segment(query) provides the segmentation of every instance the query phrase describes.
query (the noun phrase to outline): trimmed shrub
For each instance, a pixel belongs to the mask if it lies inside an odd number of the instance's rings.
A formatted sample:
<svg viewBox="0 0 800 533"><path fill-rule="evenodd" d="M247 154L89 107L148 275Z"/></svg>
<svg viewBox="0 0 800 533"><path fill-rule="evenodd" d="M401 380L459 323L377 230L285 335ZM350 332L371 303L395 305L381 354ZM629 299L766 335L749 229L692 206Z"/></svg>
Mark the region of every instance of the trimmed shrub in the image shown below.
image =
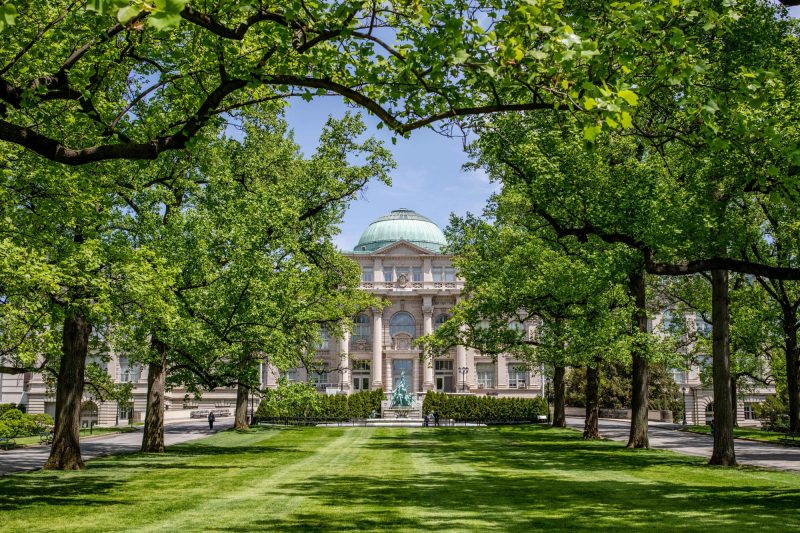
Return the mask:
<svg viewBox="0 0 800 533"><path fill-rule="evenodd" d="M429 391L423 402L423 413L437 412L442 419L465 420L481 420L501 423L516 422L538 422L540 416L548 416L548 404L544 398L500 398L484 396L464 395L458 395Z"/></svg>
<svg viewBox="0 0 800 533"><path fill-rule="evenodd" d="M3 430L6 434L1 435L11 438L33 436L37 434L43 426L39 424L42 420L52 425L52 418L47 415L28 415L17 409L8 409L0 417L0 422L4 426Z"/></svg>
<svg viewBox="0 0 800 533"><path fill-rule="evenodd" d="M383 390L363 391L350 395L321 395L312 387L304 383L293 383L266 391L265 395L256 412L256 416L262 418L338 418L342 419L367 418L374 411L380 414L380 404L384 397Z"/></svg>
<svg viewBox="0 0 800 533"><path fill-rule="evenodd" d="M13 409L16 409L16 405L13 403L0 403L0 418L6 412Z"/></svg>

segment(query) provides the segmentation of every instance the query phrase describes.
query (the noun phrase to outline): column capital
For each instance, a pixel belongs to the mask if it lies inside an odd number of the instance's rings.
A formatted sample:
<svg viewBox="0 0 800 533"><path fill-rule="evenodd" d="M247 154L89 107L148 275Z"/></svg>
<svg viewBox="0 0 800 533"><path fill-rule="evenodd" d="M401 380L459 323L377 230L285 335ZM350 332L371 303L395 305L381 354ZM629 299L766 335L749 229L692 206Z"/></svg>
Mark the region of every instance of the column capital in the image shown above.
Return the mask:
<svg viewBox="0 0 800 533"><path fill-rule="evenodd" d="M429 306L425 305L422 308L423 315L426 317L431 317L433 313L434 309L433 306Z"/></svg>

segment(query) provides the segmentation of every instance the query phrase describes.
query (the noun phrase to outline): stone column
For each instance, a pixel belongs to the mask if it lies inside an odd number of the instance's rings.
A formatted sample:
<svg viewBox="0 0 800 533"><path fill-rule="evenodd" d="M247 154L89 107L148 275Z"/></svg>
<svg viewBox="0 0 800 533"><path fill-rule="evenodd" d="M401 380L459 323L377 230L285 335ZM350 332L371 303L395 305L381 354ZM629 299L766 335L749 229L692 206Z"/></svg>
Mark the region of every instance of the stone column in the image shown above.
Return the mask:
<svg viewBox="0 0 800 533"><path fill-rule="evenodd" d="M384 380L383 384L384 392L388 393L392 393L392 383L393 379L392 366L392 360L387 356L384 361Z"/></svg>
<svg viewBox="0 0 800 533"><path fill-rule="evenodd" d="M426 335L433 333L433 317L432 296L423 296L423 314L424 318L423 325L423 334ZM426 358L422 361L423 369L423 378L422 391L426 392L434 387L434 364L432 358ZM430 264L428 259L428 261L428 267Z"/></svg>
<svg viewBox="0 0 800 533"><path fill-rule="evenodd" d="M372 389L381 389L383 386L382 372L383 356L383 336L382 311L373 310L373 321L372 334L373 342L372 367ZM378 272L377 267L375 272Z"/></svg>
<svg viewBox="0 0 800 533"><path fill-rule="evenodd" d="M432 273L432 263L430 258L423 258L423 282L433 282Z"/></svg>
<svg viewBox="0 0 800 533"><path fill-rule="evenodd" d="M344 383L340 383L340 389L347 391L350 390L352 381L351 376L351 372L349 354L350 332L345 330L340 341L340 365L341 369L340 376L340 380Z"/></svg>

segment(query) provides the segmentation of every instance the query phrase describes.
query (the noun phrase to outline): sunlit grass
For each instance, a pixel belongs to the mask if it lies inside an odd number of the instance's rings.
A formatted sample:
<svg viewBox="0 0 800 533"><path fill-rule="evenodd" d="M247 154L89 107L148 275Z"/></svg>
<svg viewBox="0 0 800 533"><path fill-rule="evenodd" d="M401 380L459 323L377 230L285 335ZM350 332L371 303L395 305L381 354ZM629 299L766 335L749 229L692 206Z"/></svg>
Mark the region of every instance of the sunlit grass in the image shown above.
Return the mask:
<svg viewBox="0 0 800 533"><path fill-rule="evenodd" d="M380 531L498 531L624 529L676 531L743 530L800 531L800 474L750 468L728 469L707 466L703 459L656 451L630 450L615 442L583 442L575 431L535 427L497 427L489 428L259 428L244 432L226 432L198 441L173 447L164 455L133 454L90 461L85 472L40 472L0 477L0 531Z"/></svg>

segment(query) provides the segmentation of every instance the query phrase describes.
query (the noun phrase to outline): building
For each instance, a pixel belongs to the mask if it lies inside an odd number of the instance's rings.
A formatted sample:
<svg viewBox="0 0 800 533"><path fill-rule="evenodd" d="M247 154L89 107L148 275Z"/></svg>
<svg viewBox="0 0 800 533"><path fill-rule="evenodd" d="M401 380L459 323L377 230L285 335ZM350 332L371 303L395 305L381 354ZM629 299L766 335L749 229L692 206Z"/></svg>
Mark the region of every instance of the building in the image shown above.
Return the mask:
<svg viewBox="0 0 800 533"><path fill-rule="evenodd" d="M447 243L441 229L429 219L409 209L397 209L369 224L353 250L345 253L362 267L361 288L390 301L383 310L369 309L353 318L352 330L336 335L325 330L313 365L283 371L288 381L305 381L315 384L319 391L331 394L381 389L390 394L403 374L411 392L419 396L430 390L504 396L537 396L545 393L544 375L521 361L502 355L495 359L463 346L455 347L445 356L430 361L421 359L421 352L413 343L418 337L432 332L448 318L450 310L460 298L463 285L451 262L452 256L441 252ZM98 361L117 382L133 383L132 403L124 406L86 396L80 424L111 425L143 420L146 406L147 369L121 355L113 354L107 363ZM30 412L55 414L55 399L41 374L0 375L0 402L24 403ZM684 396L688 424L705 424L713 417L713 391L702 383L699 368L691 365L687 371L677 370L673 374ZM180 387L168 392L165 399L166 419L187 418L193 410L213 408L232 411L236 397L236 390L222 389L206 392L200 401ZM754 386L738 392L738 421L740 425L757 425L752 406L774 392L774 387ZM275 387L282 371L268 364L261 368L261 387ZM651 322L651 331L663 328L664 322L675 319L665 311ZM688 329L706 329L710 326L687 315ZM511 324L532 335L533 324Z"/></svg>
<svg viewBox="0 0 800 533"><path fill-rule="evenodd" d="M405 375L412 392L422 394L429 390L510 396L543 395L543 377L523 362L500 355L496 360L462 346L454 347L447 356L430 361L421 361L421 352L414 344L415 339L432 332L449 317L448 312L460 298L463 285L452 264L450 255L442 253L446 240L440 228L429 219L409 209L397 209L373 222L365 229L354 250L346 254L362 267L361 288L391 302L383 310L367 310L355 317L352 332L346 332L338 339L326 333L317 355L321 364L310 368L291 369L286 376L291 381L310 381L327 392L383 389L387 393L393 390L401 375ZM277 378L276 369L270 369L268 386L273 386Z"/></svg>

